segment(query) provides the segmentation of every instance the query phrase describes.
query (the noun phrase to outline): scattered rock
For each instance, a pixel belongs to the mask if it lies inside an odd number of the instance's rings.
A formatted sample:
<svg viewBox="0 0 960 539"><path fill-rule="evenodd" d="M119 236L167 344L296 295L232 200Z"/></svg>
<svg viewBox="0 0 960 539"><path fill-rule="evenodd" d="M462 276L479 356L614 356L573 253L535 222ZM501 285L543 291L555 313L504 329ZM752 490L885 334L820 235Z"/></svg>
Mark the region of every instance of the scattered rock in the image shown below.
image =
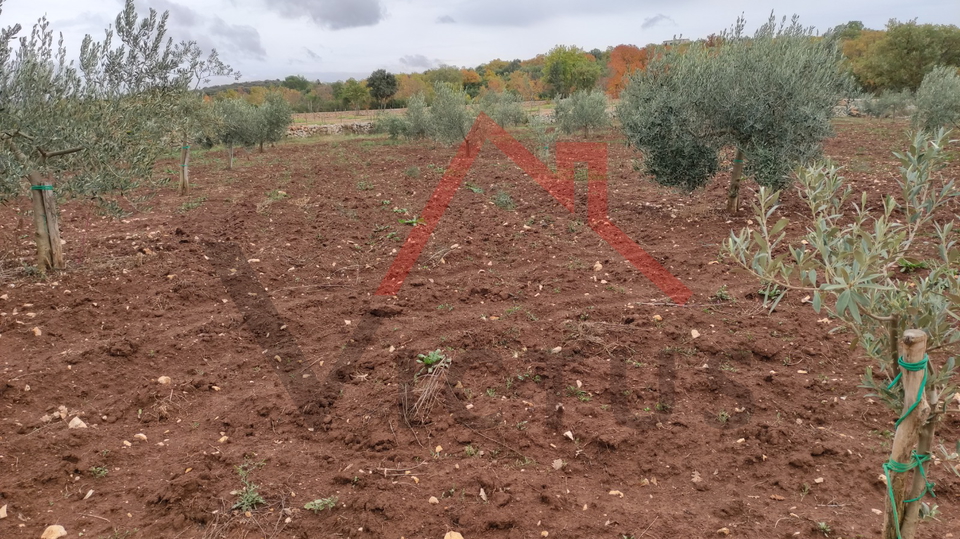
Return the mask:
<svg viewBox="0 0 960 539"><path fill-rule="evenodd" d="M772 494L770 497L770 499L777 501L784 501L785 499L784 497L776 494Z"/></svg>
<svg viewBox="0 0 960 539"><path fill-rule="evenodd" d="M2 505L4 506L0 506L0 519L1 519L7 518L7 505Z"/></svg>
<svg viewBox="0 0 960 539"><path fill-rule="evenodd" d="M58 539L67 535L67 533L64 527L60 525L51 525L46 528L42 534L40 539Z"/></svg>
<svg viewBox="0 0 960 539"><path fill-rule="evenodd" d="M593 269L593 271L600 272L603 268L602 264L598 261L594 264Z"/></svg>
<svg viewBox="0 0 960 539"><path fill-rule="evenodd" d="M160 376L157 380L158 383L162 385L169 385L172 381L170 377L168 376Z"/></svg>
<svg viewBox="0 0 960 539"><path fill-rule="evenodd" d="M575 438L571 431L567 430L569 431L564 432L563 435L572 441L575 441Z"/></svg>
<svg viewBox="0 0 960 539"><path fill-rule="evenodd" d="M554 469L559 471L560 470L564 467L564 462L560 459L558 458L553 461L552 465Z"/></svg>
<svg viewBox="0 0 960 539"><path fill-rule="evenodd" d="M147 437L145 434L141 433L138 433L134 435L134 438L145 442L147 441Z"/></svg>
<svg viewBox="0 0 960 539"><path fill-rule="evenodd" d="M482 500L486 502L488 499L484 489L480 487L479 496Z"/></svg>
<svg viewBox="0 0 960 539"><path fill-rule="evenodd" d="M462 535L458 532L452 531L448 531L445 535L443 539L464 539Z"/></svg>
<svg viewBox="0 0 960 539"><path fill-rule="evenodd" d="M229 437L225 435L218 439L218 443L222 443L220 444L226 443L229 439Z"/></svg>
<svg viewBox="0 0 960 539"><path fill-rule="evenodd" d="M661 315L657 314L652 317L652 320L656 322L659 322L663 320L663 318Z"/></svg>
<svg viewBox="0 0 960 539"><path fill-rule="evenodd" d="M87 425L78 417L74 417L68 424L68 428L73 429L80 429L87 428Z"/></svg>
<svg viewBox="0 0 960 539"><path fill-rule="evenodd" d="M621 498L625 497L624 496L624 495L621 491L617 490L612 490L607 494L615 496L619 496Z"/></svg>
<svg viewBox="0 0 960 539"><path fill-rule="evenodd" d="M428 499L428 503L433 504L439 504L439 500L436 497L432 496Z"/></svg>
<svg viewBox="0 0 960 539"><path fill-rule="evenodd" d="M691 330L691 338L695 339L699 337L700 337L700 333L696 329L692 329L694 330Z"/></svg>
<svg viewBox="0 0 960 539"><path fill-rule="evenodd" d="M551 353L557 354L561 352L562 351L562 347L558 346L552 349L551 348Z"/></svg>
<svg viewBox="0 0 960 539"><path fill-rule="evenodd" d="M40 328L38 327L34 327L32 330L33 334L38 337L42 335L42 332Z"/></svg>
<svg viewBox="0 0 960 539"><path fill-rule="evenodd" d="M883 511L879 509L874 508L870 510L877 515L882 515L883 513Z"/></svg>
<svg viewBox="0 0 960 539"><path fill-rule="evenodd" d="M822 484L824 482L824 478L823 477L819 477L814 480L814 483L818 484Z"/></svg>
<svg viewBox="0 0 960 539"><path fill-rule="evenodd" d="M716 533L720 535L729 535L732 533L731 532L728 528L724 527L719 529L718 529Z"/></svg>

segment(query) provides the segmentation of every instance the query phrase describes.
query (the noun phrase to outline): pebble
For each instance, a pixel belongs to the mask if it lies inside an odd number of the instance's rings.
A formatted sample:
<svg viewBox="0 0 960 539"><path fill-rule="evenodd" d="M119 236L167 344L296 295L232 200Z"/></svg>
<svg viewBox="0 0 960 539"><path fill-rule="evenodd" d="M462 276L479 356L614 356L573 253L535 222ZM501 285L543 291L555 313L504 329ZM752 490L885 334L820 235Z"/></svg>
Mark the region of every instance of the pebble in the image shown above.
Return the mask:
<svg viewBox="0 0 960 539"><path fill-rule="evenodd" d="M551 353L557 354L561 352L562 351L562 347L558 346L551 349Z"/></svg>
<svg viewBox="0 0 960 539"><path fill-rule="evenodd" d="M134 435L134 437L135 439L146 442L147 441L147 437L145 434L141 433L138 433Z"/></svg>
<svg viewBox="0 0 960 539"><path fill-rule="evenodd" d="M73 429L80 429L87 428L87 425L78 417L74 417L68 424L68 428Z"/></svg>
<svg viewBox="0 0 960 539"><path fill-rule="evenodd" d="M432 496L428 499L428 503L433 504L439 504L439 500L436 497Z"/></svg>
<svg viewBox="0 0 960 539"><path fill-rule="evenodd" d="M443 539L464 539L462 534L458 532L452 531L450 531L445 534Z"/></svg>
<svg viewBox="0 0 960 539"><path fill-rule="evenodd" d="M64 527L60 525L51 525L46 528L42 534L40 539L58 539L67 535L67 533Z"/></svg>
<svg viewBox="0 0 960 539"><path fill-rule="evenodd" d="M169 385L172 381L170 377L168 376L160 376L157 380L158 383L162 385Z"/></svg>

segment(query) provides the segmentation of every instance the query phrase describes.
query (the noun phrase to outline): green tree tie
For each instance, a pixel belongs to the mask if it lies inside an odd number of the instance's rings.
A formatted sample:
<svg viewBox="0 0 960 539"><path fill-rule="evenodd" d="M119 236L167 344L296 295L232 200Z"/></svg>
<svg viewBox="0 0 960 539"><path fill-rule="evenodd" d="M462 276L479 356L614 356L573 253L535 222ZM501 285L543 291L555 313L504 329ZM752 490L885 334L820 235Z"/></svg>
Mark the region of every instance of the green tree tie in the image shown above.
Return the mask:
<svg viewBox="0 0 960 539"><path fill-rule="evenodd" d="M898 513L894 495L891 473L905 473L917 467L925 483L924 488L918 496L912 499L904 500L905 505L919 500L928 493L933 497L937 497L933 490L935 483L928 481L923 464L931 459L930 454L919 455L915 450L911 452L910 463L901 463L891 458L883 464L883 469L886 480L888 493L893 513L894 521L898 523L896 529L898 538L901 538ZM920 402L926 384L927 376L928 357L925 353L923 360L913 363L905 362L902 356L897 362L904 370L915 372L923 370L924 376L914 403L902 415L896 422L894 426L899 427L900 423L914 411ZM892 390L902 377L902 372L888 385L887 390Z"/></svg>

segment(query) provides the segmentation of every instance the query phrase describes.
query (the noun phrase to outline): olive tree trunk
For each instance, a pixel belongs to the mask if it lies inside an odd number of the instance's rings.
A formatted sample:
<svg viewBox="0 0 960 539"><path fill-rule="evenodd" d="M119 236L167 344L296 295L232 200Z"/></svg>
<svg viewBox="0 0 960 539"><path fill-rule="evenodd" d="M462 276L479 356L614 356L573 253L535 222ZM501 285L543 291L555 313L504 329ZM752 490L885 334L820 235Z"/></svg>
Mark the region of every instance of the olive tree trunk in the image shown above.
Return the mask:
<svg viewBox="0 0 960 539"><path fill-rule="evenodd" d="M739 210L739 198L740 184L744 167L743 163L744 155L741 149L738 148L731 172L730 184L728 192L727 208L727 212L731 214L736 214Z"/></svg>
<svg viewBox="0 0 960 539"><path fill-rule="evenodd" d="M182 196L188 194L190 189L189 180L189 169L190 145L184 141L181 150L181 169L179 189L178 193Z"/></svg>
<svg viewBox="0 0 960 539"><path fill-rule="evenodd" d="M901 420L894 437L890 459L896 463L908 464L914 461L913 455L916 448L917 455L923 455L922 448L917 447L923 430L927 423L931 410L923 385L925 370L913 371L901 368L902 387L904 391L903 406L904 410L911 410L909 414ZM904 505L904 500L918 498L925 487L925 480L916 468L902 473L890 472L882 539L914 539L916 532L920 506L919 500ZM904 331L902 339L902 355L906 363L918 363L925 358L927 336L923 330L912 329ZM932 435L932 430L926 441L928 454ZM908 489L908 479L911 473L914 475Z"/></svg>

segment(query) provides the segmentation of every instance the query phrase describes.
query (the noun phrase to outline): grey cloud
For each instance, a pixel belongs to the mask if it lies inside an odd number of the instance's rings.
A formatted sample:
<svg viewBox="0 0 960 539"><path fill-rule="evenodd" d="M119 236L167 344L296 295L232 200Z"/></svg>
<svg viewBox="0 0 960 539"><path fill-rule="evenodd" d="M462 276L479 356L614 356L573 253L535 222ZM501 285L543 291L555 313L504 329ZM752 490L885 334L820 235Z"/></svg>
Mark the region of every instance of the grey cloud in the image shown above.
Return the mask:
<svg viewBox="0 0 960 539"><path fill-rule="evenodd" d="M663 22L668 22L676 24L674 20L670 17L659 13L654 16L645 18L643 23L641 25L641 29L648 29L653 27Z"/></svg>
<svg viewBox="0 0 960 539"><path fill-rule="evenodd" d="M320 61L321 57L316 53L310 49L305 47L304 46L304 50L308 58L315 61Z"/></svg>
<svg viewBox="0 0 960 539"><path fill-rule="evenodd" d="M616 14L625 16L649 6L635 0L606 0L602 2L584 2L580 0L528 0L521 2L514 0L487 0L483 2L462 3L461 8L454 13L458 21L468 24L484 26L504 26L523 27L564 16L582 16Z"/></svg>
<svg viewBox="0 0 960 539"><path fill-rule="evenodd" d="M404 56L399 59L400 63L411 68L418 68L429 69L440 63L436 60L432 60L421 54L417 54L413 55L408 55Z"/></svg>
<svg viewBox="0 0 960 539"><path fill-rule="evenodd" d="M196 27L206 18L189 7L178 4L168 0L151 0L148 2L142 0L135 2L138 12L141 17L145 16L150 8L161 14L164 12L169 12L171 27Z"/></svg>
<svg viewBox="0 0 960 539"><path fill-rule="evenodd" d="M382 20L384 13L380 0L267 0L266 5L271 9L286 17L293 18L307 16L320 25L334 30L348 28L374 25Z"/></svg>
<svg viewBox="0 0 960 539"><path fill-rule="evenodd" d="M438 17L436 21L437 23L444 24L452 24L456 23L455 19L452 17L448 15L443 15L445 16Z"/></svg>
<svg viewBox="0 0 960 539"><path fill-rule="evenodd" d="M259 33L254 27L245 25L234 25L228 24L218 17L214 19L209 32L214 36L221 38L218 41L224 44L224 49L230 51L239 51L244 53L248 56L258 59L264 59L266 55L266 51L262 45Z"/></svg>

